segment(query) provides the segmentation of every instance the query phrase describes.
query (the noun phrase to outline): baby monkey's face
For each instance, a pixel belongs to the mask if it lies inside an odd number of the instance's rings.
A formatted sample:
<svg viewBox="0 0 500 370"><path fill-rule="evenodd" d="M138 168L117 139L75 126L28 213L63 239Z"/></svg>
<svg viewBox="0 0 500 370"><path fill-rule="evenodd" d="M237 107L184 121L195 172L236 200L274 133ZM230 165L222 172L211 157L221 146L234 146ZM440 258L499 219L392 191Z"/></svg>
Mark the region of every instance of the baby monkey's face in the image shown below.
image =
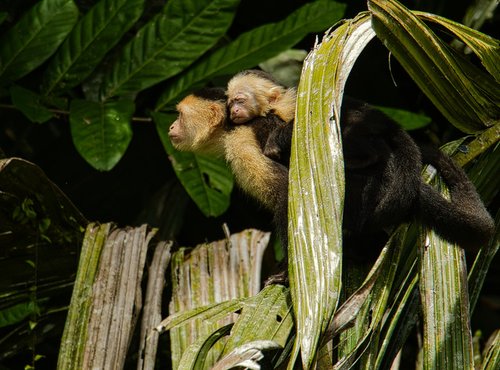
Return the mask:
<svg viewBox="0 0 500 370"><path fill-rule="evenodd" d="M231 121L236 124L241 124L245 123L259 115L259 108L258 103L254 95L250 93L246 92L239 92L233 96L229 96L228 100L228 104L230 116Z"/></svg>

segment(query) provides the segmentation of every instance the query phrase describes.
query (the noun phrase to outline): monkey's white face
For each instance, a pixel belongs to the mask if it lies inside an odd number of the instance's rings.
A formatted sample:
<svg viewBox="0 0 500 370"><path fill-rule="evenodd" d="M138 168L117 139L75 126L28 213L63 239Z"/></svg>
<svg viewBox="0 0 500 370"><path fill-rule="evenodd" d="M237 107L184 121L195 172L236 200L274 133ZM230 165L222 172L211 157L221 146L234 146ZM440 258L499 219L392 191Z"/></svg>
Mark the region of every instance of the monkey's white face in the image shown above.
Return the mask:
<svg viewBox="0 0 500 370"><path fill-rule="evenodd" d="M170 126L169 133L170 140L175 148L180 151L203 152L208 152L212 150L212 146L216 145L217 137L214 133L217 129L223 127L225 116L225 105L221 102L215 102L201 99L193 95L190 95L185 98L176 106L179 113L177 120Z"/></svg>
<svg viewBox="0 0 500 370"><path fill-rule="evenodd" d="M192 150L197 136L199 136L197 120L200 114L203 114L205 106L205 102L199 99L197 101L189 96L188 96L177 105L177 109L179 113L178 117L170 127L169 132L169 136L172 143L177 150L186 151Z"/></svg>

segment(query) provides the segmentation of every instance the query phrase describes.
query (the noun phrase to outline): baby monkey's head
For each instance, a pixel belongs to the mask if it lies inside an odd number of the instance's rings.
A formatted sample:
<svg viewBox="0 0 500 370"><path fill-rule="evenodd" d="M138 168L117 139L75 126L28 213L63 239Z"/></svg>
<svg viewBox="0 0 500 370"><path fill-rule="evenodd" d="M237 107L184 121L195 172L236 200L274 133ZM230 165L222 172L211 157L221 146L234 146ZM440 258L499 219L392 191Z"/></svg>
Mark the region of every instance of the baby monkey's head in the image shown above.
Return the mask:
<svg viewBox="0 0 500 370"><path fill-rule="evenodd" d="M235 124L243 124L258 116L265 116L272 110L274 105L286 91L286 88L275 81L272 76L262 71L256 70L247 70L237 74L229 81L227 89L227 103L229 108L230 118Z"/></svg>

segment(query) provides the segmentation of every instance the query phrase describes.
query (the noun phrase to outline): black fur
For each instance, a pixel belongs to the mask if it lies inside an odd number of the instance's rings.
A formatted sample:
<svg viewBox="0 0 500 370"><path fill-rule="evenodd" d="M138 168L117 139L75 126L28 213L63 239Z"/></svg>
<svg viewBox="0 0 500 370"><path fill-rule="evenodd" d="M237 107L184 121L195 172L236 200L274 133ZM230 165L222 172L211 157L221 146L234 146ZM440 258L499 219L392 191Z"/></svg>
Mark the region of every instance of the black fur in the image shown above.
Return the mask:
<svg viewBox="0 0 500 370"><path fill-rule="evenodd" d="M212 101L223 101L227 100L227 97L224 88L213 87L211 88L202 88L195 91L191 94L202 99Z"/></svg>
<svg viewBox="0 0 500 370"><path fill-rule="evenodd" d="M273 220L277 232L280 239L285 247L288 243L287 207L288 203L288 169L291 145L291 140L293 125L286 124L276 115L271 114L264 117L259 116L251 120L249 125L265 155L272 159L273 170L273 175L267 183L270 188L271 199L269 203L275 205L269 210L273 212ZM229 120L226 124L226 129L231 130L238 129ZM267 151L268 147L276 148L276 153L271 153Z"/></svg>
<svg viewBox="0 0 500 370"><path fill-rule="evenodd" d="M257 117L251 120L250 126L252 129L265 155L277 162L287 167L289 166L289 162L291 151L291 140L293 128L293 124L288 124L275 114L269 114L265 117Z"/></svg>
<svg viewBox="0 0 500 370"><path fill-rule="evenodd" d="M344 155L346 186L343 227L344 235L344 250L347 255L356 259L371 258L366 249L368 243L370 247L376 244L383 245L385 231L415 218L433 229L445 239L469 249L476 249L488 241L493 233L494 223L481 201L473 185L462 170L447 156L436 148L419 148L412 138L394 122L381 112L360 101L346 97L343 103L341 115L341 129ZM287 124L273 114L266 117L258 117L246 124L252 126L265 154L288 168L293 122ZM451 201L446 200L433 188L422 181L421 174L424 163L433 165L450 188ZM287 186L280 186L284 195L279 201L275 211L275 223L283 243L287 244Z"/></svg>
<svg viewBox="0 0 500 370"><path fill-rule="evenodd" d="M444 198L436 189L425 183L421 183L418 213L423 224L433 229L446 240L455 242L467 249L474 251L488 242L493 234L495 225L493 220L484 206L474 186L469 180L463 170L454 163L452 159L440 151L432 148L424 147L421 150L424 163L434 166L449 188L451 201Z"/></svg>
<svg viewBox="0 0 500 370"><path fill-rule="evenodd" d="M418 147L411 137L394 122L381 112L360 101L345 96L341 113L341 129L344 157L346 184L343 227L344 233L344 252L354 258L369 256L370 252L365 245L381 244L386 230L416 218L446 239L469 249L476 249L488 242L493 233L494 223L484 206L473 185L462 170L447 156L436 148ZM270 182L275 225L283 243L287 246L288 164L290 153L293 122L287 123L275 115L271 114L265 117L258 117L248 122L265 154L275 160L273 174L274 182ZM423 164L432 164L450 188L451 201L446 200L438 191L423 182L421 176ZM226 97L223 89L213 88L200 90L193 95L209 100L224 101ZM226 125L228 130L234 129L227 120Z"/></svg>

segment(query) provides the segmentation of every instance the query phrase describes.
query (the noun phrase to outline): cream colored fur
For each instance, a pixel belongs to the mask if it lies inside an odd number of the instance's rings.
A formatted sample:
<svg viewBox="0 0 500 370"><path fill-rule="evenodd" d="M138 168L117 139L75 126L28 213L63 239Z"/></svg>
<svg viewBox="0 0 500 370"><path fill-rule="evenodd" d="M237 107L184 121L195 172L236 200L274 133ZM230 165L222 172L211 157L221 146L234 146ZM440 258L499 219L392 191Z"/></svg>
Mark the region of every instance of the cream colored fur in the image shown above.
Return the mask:
<svg viewBox="0 0 500 370"><path fill-rule="evenodd" d="M220 156L224 156L224 146L223 139L224 131L222 123L225 118L225 112L221 109L221 105L215 102L203 100L191 95L189 95L176 106L180 114L179 119L182 121L188 132L189 138L186 142L175 146L178 150L209 154ZM207 122L212 123L212 126L207 125Z"/></svg>
<svg viewBox="0 0 500 370"><path fill-rule="evenodd" d="M237 75L229 81L227 89L228 101L230 101L239 94L253 95L257 101L260 109L256 114L260 116L265 116L272 111L284 121L289 122L293 120L295 116L296 92L295 88L286 88L264 78L250 74Z"/></svg>
<svg viewBox="0 0 500 370"><path fill-rule="evenodd" d="M261 201L267 208L272 209L276 205L271 202L275 198L271 192L270 182L273 182L272 174L274 174L272 167L272 160L264 155L250 127L246 126L237 126L224 137L225 156L232 170L236 177L236 181L243 190Z"/></svg>
<svg viewBox="0 0 500 370"><path fill-rule="evenodd" d="M176 106L180 114L178 119L182 121L188 132L189 137L183 142L174 145L178 150L209 154L215 154L224 157L230 166L238 184L243 190L263 203L266 208L273 210L276 205L276 197L273 192L275 188L271 185L280 180L273 168L273 161L264 155L261 148L251 127L243 125L236 126L230 130L224 129L224 122L226 110L225 104L220 102L205 101L194 96L189 95ZM208 121L213 125L207 125Z"/></svg>

